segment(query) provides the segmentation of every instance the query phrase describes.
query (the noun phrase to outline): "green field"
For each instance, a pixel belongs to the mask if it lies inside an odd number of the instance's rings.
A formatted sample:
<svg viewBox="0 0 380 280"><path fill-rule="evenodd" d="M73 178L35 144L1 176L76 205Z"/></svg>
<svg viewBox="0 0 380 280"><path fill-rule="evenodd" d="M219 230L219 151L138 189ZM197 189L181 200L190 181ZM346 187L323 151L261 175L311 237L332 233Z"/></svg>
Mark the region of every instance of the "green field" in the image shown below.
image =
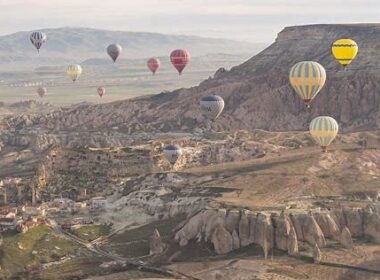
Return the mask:
<svg viewBox="0 0 380 280"><path fill-rule="evenodd" d="M25 233L11 233L4 235L4 243L2 249L2 255L0 259L0 264L2 268L0 271L0 277L9 277L13 275L22 274L27 272L38 271L41 269L42 264L57 261L61 259L61 257L78 254L78 247L75 243L52 232L51 229L46 226L38 226Z"/></svg>
<svg viewBox="0 0 380 280"><path fill-rule="evenodd" d="M110 232L110 227L109 227L105 225L84 225L80 227L73 230L72 231L73 234L82 239L90 242L98 238L109 234Z"/></svg>

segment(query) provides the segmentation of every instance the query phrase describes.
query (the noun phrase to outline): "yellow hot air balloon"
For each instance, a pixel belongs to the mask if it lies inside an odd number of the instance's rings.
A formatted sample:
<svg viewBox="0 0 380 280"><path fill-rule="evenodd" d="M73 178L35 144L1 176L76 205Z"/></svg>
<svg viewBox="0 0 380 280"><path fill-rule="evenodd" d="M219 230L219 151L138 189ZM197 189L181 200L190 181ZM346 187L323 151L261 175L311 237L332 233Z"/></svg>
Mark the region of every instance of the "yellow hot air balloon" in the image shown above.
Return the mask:
<svg viewBox="0 0 380 280"><path fill-rule="evenodd" d="M321 147L323 152L327 152L327 147L330 145L337 135L339 128L338 124L334 118L327 116L319 116L321 117L314 118L311 122L309 128L310 133L312 136Z"/></svg>
<svg viewBox="0 0 380 280"><path fill-rule="evenodd" d="M326 79L326 72L323 66L317 62L311 61L303 61L298 63L297 63L291 68L289 76L290 83L296 92L303 100L308 107L310 103L320 91L323 87L325 83Z"/></svg>
<svg viewBox="0 0 380 280"><path fill-rule="evenodd" d="M332 53L335 58L340 64L344 66L344 67L348 65L354 60L357 55L358 51L358 47L355 41L351 39L340 39L336 41L335 41L332 46Z"/></svg>
<svg viewBox="0 0 380 280"><path fill-rule="evenodd" d="M71 78L74 83L82 73L82 69L80 65L74 64L73 65L69 65L66 70L67 75Z"/></svg>

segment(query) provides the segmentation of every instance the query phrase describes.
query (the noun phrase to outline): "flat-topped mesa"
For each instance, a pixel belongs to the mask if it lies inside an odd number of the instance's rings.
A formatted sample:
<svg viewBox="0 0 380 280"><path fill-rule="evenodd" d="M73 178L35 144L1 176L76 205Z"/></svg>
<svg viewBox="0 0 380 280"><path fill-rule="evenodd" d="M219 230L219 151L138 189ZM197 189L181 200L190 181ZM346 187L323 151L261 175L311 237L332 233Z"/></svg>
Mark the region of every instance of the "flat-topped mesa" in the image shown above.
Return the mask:
<svg viewBox="0 0 380 280"><path fill-rule="evenodd" d="M350 38L353 36L357 37L360 36L369 36L374 39L380 34L380 24L317 24L315 25L291 26L283 29L278 35L276 42L287 40L303 40L307 38L311 40L318 40L325 39L336 40L340 38Z"/></svg>
<svg viewBox="0 0 380 280"><path fill-rule="evenodd" d="M248 210L205 209L192 217L186 223L175 235L175 240L182 246L186 246L191 240L212 243L217 254L225 254L236 249L254 244L262 247L265 258L271 250L276 249L287 252L291 255L298 254L298 243L302 242L312 248L316 246L321 249L327 246L326 238L340 242L343 247L351 249L354 245L351 235L357 238L368 238L375 243L380 243L380 218L376 208L372 207L363 209L359 208L347 208L341 209L309 212L303 211L293 211L288 213L268 212L255 212ZM353 216L359 217L355 221L351 220Z"/></svg>

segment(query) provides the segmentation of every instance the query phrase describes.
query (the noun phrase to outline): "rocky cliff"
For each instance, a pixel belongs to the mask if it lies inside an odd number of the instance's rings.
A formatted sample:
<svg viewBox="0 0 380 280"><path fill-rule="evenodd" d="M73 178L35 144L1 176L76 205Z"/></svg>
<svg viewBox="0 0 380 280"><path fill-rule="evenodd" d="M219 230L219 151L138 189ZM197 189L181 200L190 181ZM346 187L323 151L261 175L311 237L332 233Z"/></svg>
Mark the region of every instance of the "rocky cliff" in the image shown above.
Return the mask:
<svg viewBox="0 0 380 280"><path fill-rule="evenodd" d="M181 229L176 232L175 239L181 246L186 246L190 241L195 240L201 242L211 243L218 254L225 254L239 248L254 244L262 247L265 257L274 249L285 251L290 255L297 255L300 243L305 247L312 248L316 246L320 248L326 247L328 239L337 241L346 248L353 248L353 238L367 238L375 243L380 243L380 204L374 204L366 208L348 208L328 210L315 210L308 212L302 210L278 213L274 212L255 212L247 210L207 209L200 212L189 219Z"/></svg>
<svg viewBox="0 0 380 280"><path fill-rule="evenodd" d="M329 115L337 119L343 131L349 131L380 128L379 62L378 57L380 25L376 24L361 25L317 25L289 27L280 32L275 42L266 49L246 62L227 71L223 69L218 70L214 76L195 87L133 100L96 105L86 105L63 109L47 115L34 115L27 119L18 117L9 120L10 125L27 128L36 127L52 130L92 130L116 126L130 133L136 131L165 131L222 130L251 129L257 128L278 131L305 130L311 119L319 115ZM303 60L314 60L320 63L326 68L328 77L326 85L314 101L311 110L307 109L289 86L288 79L289 70L293 64ZM334 40L347 36L358 42L359 52L357 59L344 71L331 55L331 45ZM225 110L219 120L214 123L207 122L199 112L199 98L211 94L218 94L226 100Z"/></svg>

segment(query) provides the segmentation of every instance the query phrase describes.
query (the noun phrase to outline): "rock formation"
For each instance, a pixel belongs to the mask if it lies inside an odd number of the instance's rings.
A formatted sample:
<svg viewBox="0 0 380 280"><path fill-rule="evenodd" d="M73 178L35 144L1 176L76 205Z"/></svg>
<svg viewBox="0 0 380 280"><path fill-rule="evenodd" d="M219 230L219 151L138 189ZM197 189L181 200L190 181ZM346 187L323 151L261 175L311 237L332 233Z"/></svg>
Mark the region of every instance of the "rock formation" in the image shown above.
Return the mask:
<svg viewBox="0 0 380 280"><path fill-rule="evenodd" d="M289 235L288 239L287 250L288 255L293 256L297 256L299 252L297 236L293 226L291 226L290 229Z"/></svg>
<svg viewBox="0 0 380 280"><path fill-rule="evenodd" d="M319 264L321 262L322 258L322 254L317 244L315 244L312 249L312 254L314 263Z"/></svg>
<svg viewBox="0 0 380 280"><path fill-rule="evenodd" d="M342 245L343 246L348 249L352 249L354 246L354 244L352 238L351 233L347 226L345 227L344 227L340 235L340 240L339 240Z"/></svg>
<svg viewBox="0 0 380 280"><path fill-rule="evenodd" d="M163 253L165 246L163 242L162 241L161 236L158 230L156 229L155 229L151 237L150 242L150 255L157 255Z"/></svg>
<svg viewBox="0 0 380 280"><path fill-rule="evenodd" d="M315 248L316 245L318 249L326 246L326 238L338 241L346 248L353 248L353 241L351 235L351 230L349 226L364 229L358 237L361 238L369 237L372 241L380 244L380 229L379 231L380 219L379 214L370 208L363 209L355 208L345 208L340 212L335 209L328 211L324 211L306 212L297 210L288 214L286 213L253 212L248 210L233 210L227 211L224 209L206 209L191 217L175 234L175 240L182 246L186 246L191 240L195 240L199 242L208 242L212 243L217 254L224 254L236 249L253 244L260 246L264 252L264 256L267 257L269 252L274 249L285 251L290 255L297 255L299 248L299 242L306 242L311 248ZM353 222L344 222L339 226L332 217L337 217L336 213L341 213L348 216L360 212L360 220L355 221L355 227ZM337 232L340 226L342 231Z"/></svg>
<svg viewBox="0 0 380 280"><path fill-rule="evenodd" d="M214 246L215 252L218 254L225 254L232 251L233 249L233 240L231 234L220 224L218 224L214 230L214 232L212 236L211 241Z"/></svg>

